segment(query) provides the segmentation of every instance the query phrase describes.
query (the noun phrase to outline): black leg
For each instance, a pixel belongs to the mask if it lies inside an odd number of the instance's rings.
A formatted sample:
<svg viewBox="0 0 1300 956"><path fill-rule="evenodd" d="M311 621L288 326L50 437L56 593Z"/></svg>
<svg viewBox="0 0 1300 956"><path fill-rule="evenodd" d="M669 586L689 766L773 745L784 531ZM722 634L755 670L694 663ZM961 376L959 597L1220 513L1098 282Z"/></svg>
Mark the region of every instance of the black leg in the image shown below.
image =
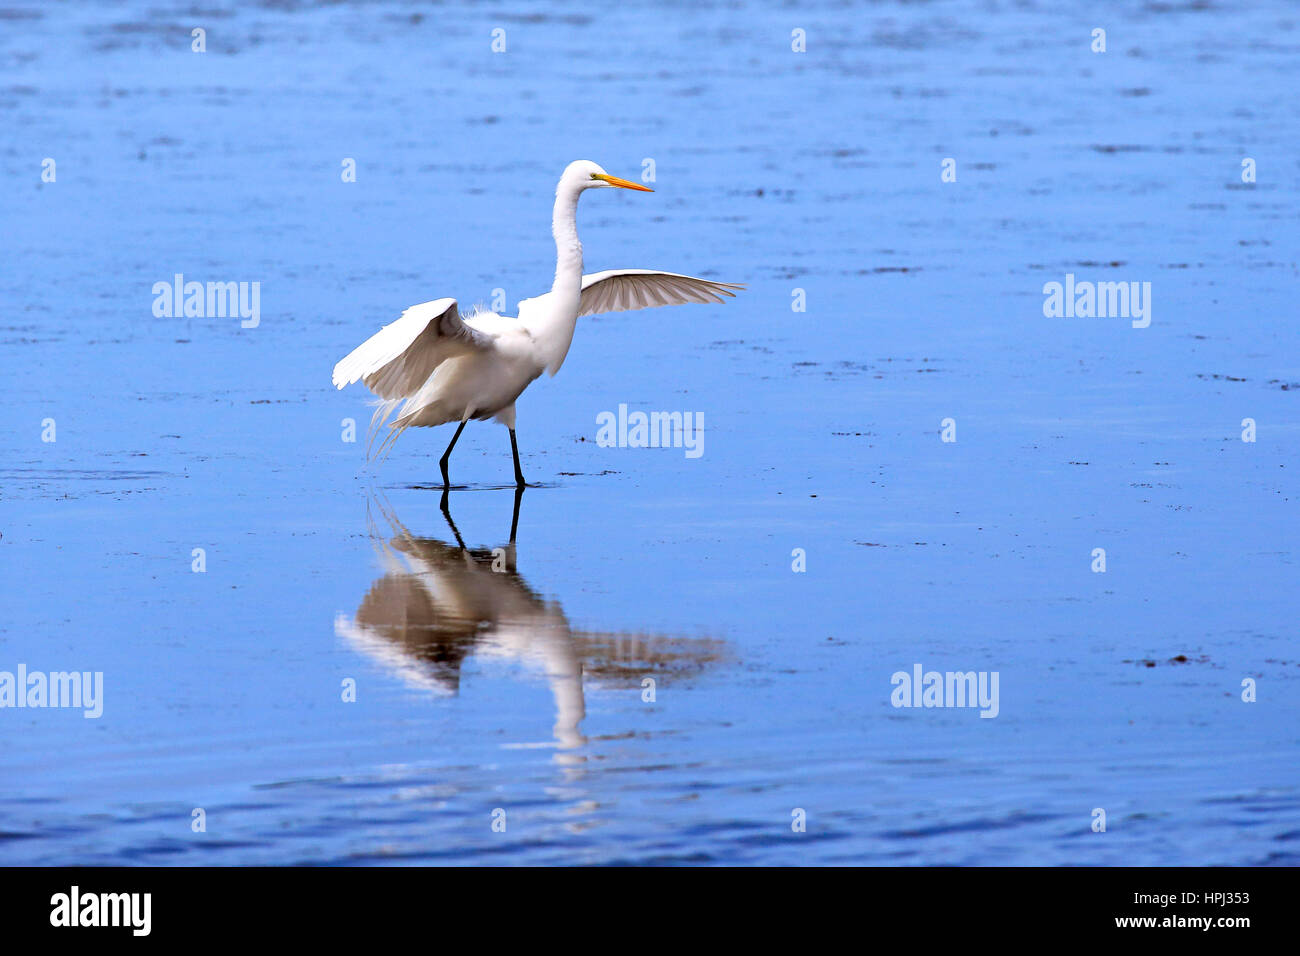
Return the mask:
<svg viewBox="0 0 1300 956"><path fill-rule="evenodd" d="M458 427L453 437L440 461L440 467L443 480L444 489L449 488L448 465L449 457L467 422L463 420Z"/></svg>
<svg viewBox="0 0 1300 956"><path fill-rule="evenodd" d="M521 484L516 486L512 519L509 541L512 545L516 543L516 536L521 502L525 487Z"/></svg>
<svg viewBox="0 0 1300 956"><path fill-rule="evenodd" d="M525 480L522 474L517 445L515 429L509 429L513 458L516 482L516 487L521 490L526 484Z"/></svg>
<svg viewBox="0 0 1300 956"><path fill-rule="evenodd" d="M466 546L453 520L449 509L448 498L448 489L444 488L441 498L440 507L447 523L454 536L461 551L466 551Z"/></svg>

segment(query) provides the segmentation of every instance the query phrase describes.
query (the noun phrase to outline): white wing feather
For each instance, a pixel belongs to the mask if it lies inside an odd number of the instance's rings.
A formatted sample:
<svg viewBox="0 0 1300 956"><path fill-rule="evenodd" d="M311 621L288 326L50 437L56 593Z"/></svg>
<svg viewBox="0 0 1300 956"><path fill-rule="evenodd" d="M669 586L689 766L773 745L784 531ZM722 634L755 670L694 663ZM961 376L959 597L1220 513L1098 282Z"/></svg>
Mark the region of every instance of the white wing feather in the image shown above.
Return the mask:
<svg viewBox="0 0 1300 956"><path fill-rule="evenodd" d="M460 317L455 298L442 298L412 306L405 310L399 319L381 329L338 363L333 370L333 384L340 389L362 378L370 390L384 400L399 399L415 393L428 379L438 365L448 358L491 347L496 336L470 327Z"/></svg>
<svg viewBox="0 0 1300 956"><path fill-rule="evenodd" d="M725 297L734 297L735 291L743 289L743 285L719 282L688 276L650 270L611 270L583 276L579 316L678 304L723 302Z"/></svg>

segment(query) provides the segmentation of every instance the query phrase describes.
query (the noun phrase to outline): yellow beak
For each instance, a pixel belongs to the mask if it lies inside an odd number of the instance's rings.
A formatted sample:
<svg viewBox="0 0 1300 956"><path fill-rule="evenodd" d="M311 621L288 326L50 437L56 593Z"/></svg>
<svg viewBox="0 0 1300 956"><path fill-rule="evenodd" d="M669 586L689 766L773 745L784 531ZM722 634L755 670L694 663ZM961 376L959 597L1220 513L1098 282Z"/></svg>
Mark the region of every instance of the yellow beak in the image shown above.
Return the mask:
<svg viewBox="0 0 1300 956"><path fill-rule="evenodd" d="M605 181L611 185L622 188L640 191L654 192L653 190L645 186L606 174L593 174L593 178Z"/></svg>

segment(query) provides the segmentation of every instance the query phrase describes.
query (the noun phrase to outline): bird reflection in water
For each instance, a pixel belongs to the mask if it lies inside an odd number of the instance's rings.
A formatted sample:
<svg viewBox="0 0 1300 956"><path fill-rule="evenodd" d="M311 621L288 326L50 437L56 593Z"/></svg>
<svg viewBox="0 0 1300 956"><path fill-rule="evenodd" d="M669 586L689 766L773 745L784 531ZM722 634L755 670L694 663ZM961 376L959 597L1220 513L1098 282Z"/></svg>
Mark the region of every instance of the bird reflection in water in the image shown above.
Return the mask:
<svg viewBox="0 0 1300 956"><path fill-rule="evenodd" d="M371 536L386 573L373 583L353 618L339 615L335 631L359 650L400 674L410 684L440 695L455 695L459 689L462 663L471 654L516 659L545 674L555 701L554 738L561 749L575 748L587 742L579 727L585 715L584 682L631 689L640 695L644 678L683 677L723 660L725 646L721 640L619 632L597 632L573 630L559 603L535 592L517 570L516 539L523 488L517 488L508 544L497 548L467 548L451 516L445 490L441 509L455 543L412 535L382 496L372 494L368 515ZM392 532L380 527L375 511Z"/></svg>

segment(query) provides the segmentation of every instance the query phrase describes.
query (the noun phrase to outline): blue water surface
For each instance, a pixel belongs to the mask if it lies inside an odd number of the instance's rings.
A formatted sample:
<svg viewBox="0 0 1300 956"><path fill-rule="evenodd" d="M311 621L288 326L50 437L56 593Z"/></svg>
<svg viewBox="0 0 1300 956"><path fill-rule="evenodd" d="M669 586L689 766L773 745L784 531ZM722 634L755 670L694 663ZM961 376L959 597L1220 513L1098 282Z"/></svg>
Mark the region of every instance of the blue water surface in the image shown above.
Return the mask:
<svg viewBox="0 0 1300 956"><path fill-rule="evenodd" d="M1297 119L1300 13L1291 3L454 3L9 3L0 13L0 323L5 405L0 421L0 670L103 672L103 710L0 708L0 864L1284 864L1300 862L1300 651L1297 647ZM331 388L332 364L408 305L441 296L507 306L548 289L555 262L548 217L559 171L579 157L636 180L653 164L655 194L602 191L583 196L578 217L588 269L655 268L747 284L733 301L583 318L561 375L537 381L518 403L525 490L509 548L515 498L506 430L473 423L457 445L447 520L436 487L448 429L408 431L382 466L365 465L366 392ZM620 406L703 415L704 453L600 446L596 417ZM187 280L260 283L260 319L155 316L153 287L180 272ZM891 676L914 669L998 673L999 709L893 707ZM1044 316L1044 284L1077 280L1151 283L1150 319Z"/></svg>

